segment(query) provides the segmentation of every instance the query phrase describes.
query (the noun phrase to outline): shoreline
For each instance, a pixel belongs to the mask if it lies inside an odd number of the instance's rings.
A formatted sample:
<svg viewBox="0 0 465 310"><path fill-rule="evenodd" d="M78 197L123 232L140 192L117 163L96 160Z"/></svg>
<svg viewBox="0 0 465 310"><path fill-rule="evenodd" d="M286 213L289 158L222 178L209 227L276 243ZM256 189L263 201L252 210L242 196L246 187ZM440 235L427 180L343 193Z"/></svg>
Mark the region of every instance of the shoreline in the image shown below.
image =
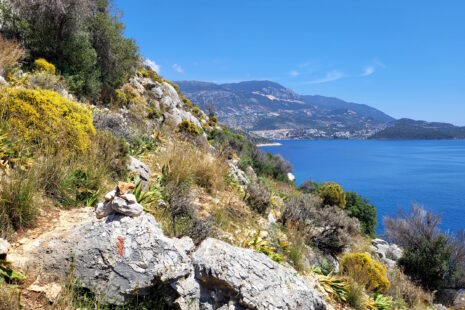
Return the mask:
<svg viewBox="0 0 465 310"><path fill-rule="evenodd" d="M276 142L272 142L274 143L262 143L256 144L257 147L261 147L276 146L280 146L283 144Z"/></svg>

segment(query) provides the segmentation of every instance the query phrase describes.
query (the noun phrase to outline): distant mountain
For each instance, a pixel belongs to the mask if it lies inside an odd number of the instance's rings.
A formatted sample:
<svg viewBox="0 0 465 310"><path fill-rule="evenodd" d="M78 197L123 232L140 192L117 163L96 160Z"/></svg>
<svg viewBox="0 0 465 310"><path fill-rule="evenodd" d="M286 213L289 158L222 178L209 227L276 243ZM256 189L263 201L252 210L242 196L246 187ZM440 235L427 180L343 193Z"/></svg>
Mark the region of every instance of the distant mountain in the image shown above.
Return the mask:
<svg viewBox="0 0 465 310"><path fill-rule="evenodd" d="M219 84L195 81L178 81L181 91L192 101L205 109L207 103L213 106L221 122L233 128L238 128L254 132L264 137L275 139L336 138L366 138L385 128L388 123L394 121L392 117L370 106L348 102L335 98L320 96L300 95L289 89L277 83L269 81L250 81L235 83Z"/></svg>
<svg viewBox="0 0 465 310"><path fill-rule="evenodd" d="M376 133L369 138L374 139L448 139L465 139L465 127L460 127L445 123L434 122L418 121L405 118L394 121L388 124L386 128Z"/></svg>

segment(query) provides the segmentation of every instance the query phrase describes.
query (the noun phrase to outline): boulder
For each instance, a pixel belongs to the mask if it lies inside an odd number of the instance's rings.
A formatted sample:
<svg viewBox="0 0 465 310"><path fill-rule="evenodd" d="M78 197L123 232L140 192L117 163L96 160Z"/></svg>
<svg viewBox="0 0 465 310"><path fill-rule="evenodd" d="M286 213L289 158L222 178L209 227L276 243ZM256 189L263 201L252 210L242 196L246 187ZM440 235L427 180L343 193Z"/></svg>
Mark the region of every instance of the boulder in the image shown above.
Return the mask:
<svg viewBox="0 0 465 310"><path fill-rule="evenodd" d="M322 309L326 309L323 300L313 287L293 270L285 267L273 261L265 255L249 249L238 248L216 239L208 238L202 242L192 257L196 278L200 282L201 292L201 303L215 305L215 309L225 305L225 309Z"/></svg>
<svg viewBox="0 0 465 310"><path fill-rule="evenodd" d="M142 162L139 160L131 156L130 161L128 165L128 169L139 177L142 183L143 189L146 190L148 189L148 182L150 178L150 170L147 165Z"/></svg>
<svg viewBox="0 0 465 310"><path fill-rule="evenodd" d="M8 241L2 238L0 238L0 260L6 260L6 259L10 245Z"/></svg>
<svg viewBox="0 0 465 310"><path fill-rule="evenodd" d="M135 297L148 294L154 283L159 283L173 291L178 298L178 302L188 305L198 303L199 289L192 277L193 271L191 260L186 253L188 247L192 247L184 240L172 239L165 237L152 216L145 213L138 217L131 217L114 214L100 220L96 219L81 225L56 233L39 247L37 257L41 259L43 270L48 273L59 273L63 275L69 271L72 263L75 276L80 278L81 284L101 297L104 302L119 305ZM190 309L180 305L181 309Z"/></svg>

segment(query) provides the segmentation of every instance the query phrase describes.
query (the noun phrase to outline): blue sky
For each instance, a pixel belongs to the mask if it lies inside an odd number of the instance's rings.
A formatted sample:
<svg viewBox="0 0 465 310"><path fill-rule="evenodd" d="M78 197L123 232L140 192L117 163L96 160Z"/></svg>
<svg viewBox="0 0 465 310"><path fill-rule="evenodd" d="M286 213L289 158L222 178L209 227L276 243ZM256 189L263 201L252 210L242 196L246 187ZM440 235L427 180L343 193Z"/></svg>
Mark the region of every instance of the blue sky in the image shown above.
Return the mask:
<svg viewBox="0 0 465 310"><path fill-rule="evenodd" d="M225 82L249 80L273 80L302 94L317 94L336 97L349 101L371 105L395 117L406 117L465 125L465 1L399 0L335 0L303 1L250 0L182 1L116 0L116 6L123 11L127 35L136 39L143 55L159 66L160 74L168 79Z"/></svg>

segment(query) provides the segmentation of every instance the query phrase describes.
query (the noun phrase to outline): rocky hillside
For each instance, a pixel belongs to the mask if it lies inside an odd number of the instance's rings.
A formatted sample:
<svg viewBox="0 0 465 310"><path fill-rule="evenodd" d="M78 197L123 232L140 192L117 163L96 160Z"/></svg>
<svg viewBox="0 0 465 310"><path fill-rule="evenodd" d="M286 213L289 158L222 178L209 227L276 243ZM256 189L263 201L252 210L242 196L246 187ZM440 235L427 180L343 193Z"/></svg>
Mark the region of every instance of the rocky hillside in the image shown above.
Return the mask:
<svg viewBox="0 0 465 310"><path fill-rule="evenodd" d="M365 138L382 128L385 124L395 119L374 108L360 104L346 102L340 99L321 96L300 95L276 83L268 81L253 81L225 84L218 84L194 81L179 81L180 88L190 100L198 104L205 109L209 104L215 109L220 121L232 127L240 128L255 132L265 137L277 139L294 138L330 138L334 137L345 138Z"/></svg>
<svg viewBox="0 0 465 310"><path fill-rule="evenodd" d="M144 63L132 41L123 36L123 26L107 1L76 1L68 7L66 1L2 1L0 7L0 236L0 309L392 309L444 309L439 301L459 307L463 301L464 237L441 234L434 216L420 208L413 208L411 216L387 219L389 242L375 238L376 208L365 199L333 182L318 184L308 181L298 188L293 180L292 167L284 158L262 152L244 135L221 124L211 111L207 114L185 97L177 85L164 79ZM290 107L298 103L290 91L285 99ZM280 95L273 89L262 89L270 99ZM432 272L423 272L426 264Z"/></svg>

